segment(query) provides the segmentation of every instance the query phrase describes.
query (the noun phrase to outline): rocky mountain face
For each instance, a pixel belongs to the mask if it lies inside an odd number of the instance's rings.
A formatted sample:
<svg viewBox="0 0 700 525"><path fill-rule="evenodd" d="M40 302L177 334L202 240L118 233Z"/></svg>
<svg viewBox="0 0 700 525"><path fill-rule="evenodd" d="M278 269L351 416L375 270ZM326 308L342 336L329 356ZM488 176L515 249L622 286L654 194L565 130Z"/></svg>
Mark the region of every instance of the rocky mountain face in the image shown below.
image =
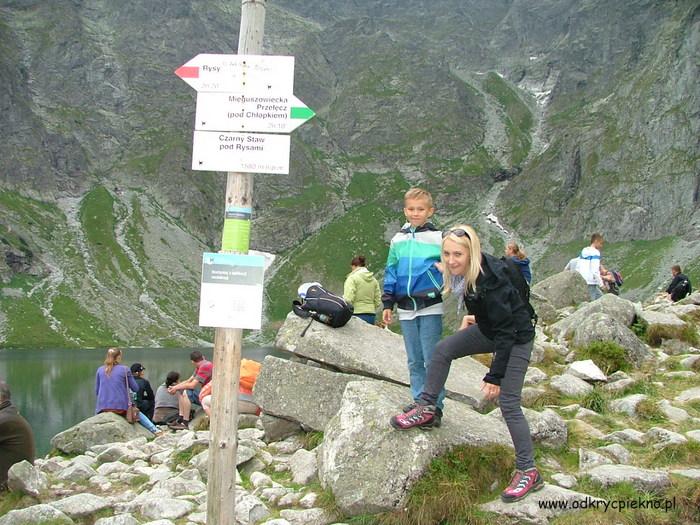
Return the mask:
<svg viewBox="0 0 700 525"><path fill-rule="evenodd" d="M533 256L536 281L554 272L579 251L593 230L605 233L604 263L621 269L627 279L623 291L631 297L654 290L667 278L669 264L678 263L700 280L698 132L697 57L700 44L700 9L695 2L531 0L400 2L280 0L268 2L264 45L266 53L296 56L295 92L318 116L293 133L290 175L256 175L252 247L279 255L266 284L268 327L284 317L299 281L313 279L339 289L353 255L364 252L372 270L381 270L390 236L401 224L402 193L412 185L421 184L435 194L439 226L465 221L475 224L490 249L501 251L505 240L515 236ZM189 170L196 93L172 73L197 53L235 53L240 16L240 2L178 0L120 3L92 0L6 0L0 4L0 226L4 255L0 260L0 345L198 344L212 335L196 326L201 251L219 249L225 175Z"/></svg>

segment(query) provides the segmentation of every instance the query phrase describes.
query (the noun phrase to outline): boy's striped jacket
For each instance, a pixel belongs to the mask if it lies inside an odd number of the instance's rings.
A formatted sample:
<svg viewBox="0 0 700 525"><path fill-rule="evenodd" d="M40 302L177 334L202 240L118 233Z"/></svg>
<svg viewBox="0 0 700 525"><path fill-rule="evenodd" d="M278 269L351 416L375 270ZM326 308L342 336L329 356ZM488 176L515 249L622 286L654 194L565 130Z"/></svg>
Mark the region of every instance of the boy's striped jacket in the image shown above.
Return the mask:
<svg viewBox="0 0 700 525"><path fill-rule="evenodd" d="M428 222L423 225L414 229L408 223L392 238L384 276L382 301L384 309L391 309L396 304L399 308L407 310L419 310L438 303L442 301L441 293L443 285L442 275L434 265L440 261L442 238L441 233L432 223Z"/></svg>

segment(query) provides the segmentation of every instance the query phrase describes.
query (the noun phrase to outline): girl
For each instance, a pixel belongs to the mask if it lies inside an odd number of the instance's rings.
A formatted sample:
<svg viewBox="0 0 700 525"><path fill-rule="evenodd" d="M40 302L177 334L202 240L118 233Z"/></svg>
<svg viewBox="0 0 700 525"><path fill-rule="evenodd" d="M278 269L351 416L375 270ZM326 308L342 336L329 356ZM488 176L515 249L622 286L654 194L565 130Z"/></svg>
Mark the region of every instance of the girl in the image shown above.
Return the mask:
<svg viewBox="0 0 700 525"><path fill-rule="evenodd" d="M529 493L543 487L543 480L535 466L533 448L529 427L521 408L521 392L533 345L535 331L526 308L506 273L505 262L482 252L479 239L472 227L459 225L443 233L442 250L442 262L446 276L445 293L452 291L461 295L469 314L464 316L459 332L439 342L430 363L424 389L420 396L419 404L411 411L392 417L390 423L395 429L404 430L415 427L430 428L436 425L437 395L444 387L452 361L465 356L483 353L495 353L489 372L482 381L481 389L489 400L498 398L501 410L512 439L516 454L516 471L510 483L500 497L506 502L518 501Z"/></svg>
<svg viewBox="0 0 700 525"><path fill-rule="evenodd" d="M511 241L506 245L505 252L505 257L510 257L520 270L524 278L530 286L532 280L532 276L530 266L530 261L525 252L521 249L517 243Z"/></svg>
<svg viewBox="0 0 700 525"><path fill-rule="evenodd" d="M138 392L138 385L134 379L129 368L120 364L122 359L122 351L117 348L109 348L107 352L103 366L99 367L96 374L96 413L107 412L114 412L124 416L131 401L131 396L129 389L134 392ZM157 428L143 413L139 412L139 421L142 426L156 435L160 434Z"/></svg>
<svg viewBox="0 0 700 525"><path fill-rule="evenodd" d="M373 325L376 319L376 312L381 304L381 293L378 282L373 275L366 267L366 260L364 256L358 255L351 260L351 272L346 278L344 286L343 298L353 305L354 311L353 315Z"/></svg>

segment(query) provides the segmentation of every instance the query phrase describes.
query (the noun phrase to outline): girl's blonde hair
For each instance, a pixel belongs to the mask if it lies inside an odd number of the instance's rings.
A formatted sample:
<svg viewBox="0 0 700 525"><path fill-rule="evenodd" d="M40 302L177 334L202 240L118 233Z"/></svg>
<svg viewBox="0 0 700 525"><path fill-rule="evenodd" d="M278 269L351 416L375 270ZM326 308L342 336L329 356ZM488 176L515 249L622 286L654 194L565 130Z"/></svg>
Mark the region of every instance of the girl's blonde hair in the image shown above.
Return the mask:
<svg viewBox="0 0 700 525"><path fill-rule="evenodd" d="M105 374L109 376L114 366L117 365L122 354L121 350L117 348L108 348L106 356L104 362L105 370Z"/></svg>
<svg viewBox="0 0 700 525"><path fill-rule="evenodd" d="M512 241L507 244L507 249L508 249L512 252L514 256L521 260L525 259L527 256L525 252L519 246L516 242Z"/></svg>
<svg viewBox="0 0 700 525"><path fill-rule="evenodd" d="M482 255L480 241L475 231L470 225L459 224L444 232L442 244L443 248L446 240L450 240L462 246L466 249L469 256L469 262L464 275L465 283L465 291L475 291L476 285L476 281L482 270L481 263ZM445 264L444 256L441 254L443 266L444 279L444 293L447 294L451 291L451 281L448 269ZM458 235L462 232L466 232L468 235Z"/></svg>

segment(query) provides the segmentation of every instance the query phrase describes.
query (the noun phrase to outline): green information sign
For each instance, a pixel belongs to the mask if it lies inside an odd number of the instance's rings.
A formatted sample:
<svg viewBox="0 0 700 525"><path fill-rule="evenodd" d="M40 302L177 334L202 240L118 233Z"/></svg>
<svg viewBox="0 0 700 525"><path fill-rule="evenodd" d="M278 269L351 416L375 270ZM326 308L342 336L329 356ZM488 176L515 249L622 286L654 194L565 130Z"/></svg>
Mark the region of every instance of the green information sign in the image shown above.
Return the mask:
<svg viewBox="0 0 700 525"><path fill-rule="evenodd" d="M250 237L252 208L228 207L225 213L225 217L222 240L222 251L227 252L247 252L250 244Z"/></svg>

